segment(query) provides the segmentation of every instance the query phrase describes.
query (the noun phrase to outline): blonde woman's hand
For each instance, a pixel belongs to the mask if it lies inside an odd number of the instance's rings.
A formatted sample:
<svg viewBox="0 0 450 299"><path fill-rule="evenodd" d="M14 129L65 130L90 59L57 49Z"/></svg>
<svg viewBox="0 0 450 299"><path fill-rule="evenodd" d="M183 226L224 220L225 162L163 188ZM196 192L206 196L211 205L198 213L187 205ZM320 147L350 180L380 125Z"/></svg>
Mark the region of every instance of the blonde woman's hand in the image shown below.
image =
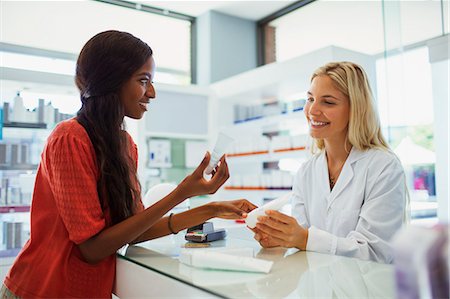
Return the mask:
<svg viewBox="0 0 450 299"><path fill-rule="evenodd" d="M229 177L229 173L228 166L225 159L225 155L221 157L220 161L218 165L214 170L212 176L210 180L205 179L203 174L205 169L208 165L210 160L210 154L211 153L207 152L204 158L197 168L195 169L193 173L187 176L178 186L179 190L183 195L186 198L207 194L212 194L216 192L226 181Z"/></svg>
<svg viewBox="0 0 450 299"><path fill-rule="evenodd" d="M305 251L308 238L308 230L299 225L296 219L274 210L267 210L265 216L258 216L258 222L253 230L255 234L254 238L259 242L261 246L266 248L279 246L287 248L295 247Z"/></svg>
<svg viewBox="0 0 450 299"><path fill-rule="evenodd" d="M208 204L212 208L214 217L217 217L225 219L241 219L247 217L247 213L258 207L247 200L243 199L227 201L212 202Z"/></svg>

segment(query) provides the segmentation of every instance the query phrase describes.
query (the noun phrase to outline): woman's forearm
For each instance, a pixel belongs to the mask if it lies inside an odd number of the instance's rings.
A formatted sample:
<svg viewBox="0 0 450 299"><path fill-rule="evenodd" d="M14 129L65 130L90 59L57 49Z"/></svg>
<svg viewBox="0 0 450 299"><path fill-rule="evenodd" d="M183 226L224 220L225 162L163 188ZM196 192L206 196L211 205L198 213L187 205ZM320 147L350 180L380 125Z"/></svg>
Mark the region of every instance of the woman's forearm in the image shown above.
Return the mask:
<svg viewBox="0 0 450 299"><path fill-rule="evenodd" d="M102 231L97 235L78 245L79 248L86 262L94 264L113 254L120 248L126 244L131 243L147 231L158 222L161 222L161 217L178 204L188 197L176 189L163 199L145 210L121 222ZM178 229L179 226L175 226L174 229Z"/></svg>
<svg viewBox="0 0 450 299"><path fill-rule="evenodd" d="M172 215L170 225L174 232L178 232L182 230L202 223L216 216L214 206L207 204L202 206L180 213ZM132 242L133 244L153 239L171 234L168 223L169 217L164 217L157 222L150 228L140 236Z"/></svg>

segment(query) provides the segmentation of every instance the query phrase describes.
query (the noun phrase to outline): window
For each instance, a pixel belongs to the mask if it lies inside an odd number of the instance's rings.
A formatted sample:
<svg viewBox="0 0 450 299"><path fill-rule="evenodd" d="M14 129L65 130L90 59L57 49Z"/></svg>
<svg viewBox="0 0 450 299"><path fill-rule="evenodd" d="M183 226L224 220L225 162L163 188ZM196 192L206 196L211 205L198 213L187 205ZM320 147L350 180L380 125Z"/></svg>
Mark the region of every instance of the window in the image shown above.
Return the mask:
<svg viewBox="0 0 450 299"><path fill-rule="evenodd" d="M448 1L396 1L377 0L373 1L314 1L263 25L273 31L274 39L266 38L267 47L273 49L277 61L282 61L332 45L362 53L374 55L400 47L413 44L448 33L448 13L449 5Z"/></svg>
<svg viewBox="0 0 450 299"><path fill-rule="evenodd" d="M1 1L1 42L4 43L71 54L76 56L89 38L99 32L112 29L129 32L146 42L152 47L158 70L155 81L168 83L187 84L191 83L191 21L178 19L95 1ZM9 64L12 58L8 56L2 56L3 63Z"/></svg>
<svg viewBox="0 0 450 299"><path fill-rule="evenodd" d="M412 218L436 217L436 197L435 168L436 160L434 138L434 120L431 71L427 47L420 47L402 53L377 60L377 89L379 114L384 133L388 140L390 145L401 161L405 171L407 184L410 192L412 204Z"/></svg>

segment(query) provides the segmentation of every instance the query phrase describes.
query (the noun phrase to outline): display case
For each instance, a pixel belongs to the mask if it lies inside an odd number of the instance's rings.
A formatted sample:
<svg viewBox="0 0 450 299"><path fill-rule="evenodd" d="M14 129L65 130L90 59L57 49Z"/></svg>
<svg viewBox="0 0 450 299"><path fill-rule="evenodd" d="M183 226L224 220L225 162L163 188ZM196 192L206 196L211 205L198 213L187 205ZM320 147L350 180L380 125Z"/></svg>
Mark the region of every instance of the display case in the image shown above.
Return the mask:
<svg viewBox="0 0 450 299"><path fill-rule="evenodd" d="M213 225L217 228L226 228L227 238L210 244L207 248L188 249L183 233L167 236L128 247L117 255L116 277L114 294L121 298L136 298L147 297L149 293L156 298L286 298L396 298L395 270L393 265L379 263L352 258L284 248L262 248L253 238L253 233L243 224L231 224L229 220L215 220ZM206 254L220 250L224 254L231 253L237 261L244 253L265 261L272 261L273 265L269 273L230 271L192 266L182 263L180 256L188 250L195 251L201 250Z"/></svg>
<svg viewBox="0 0 450 299"><path fill-rule="evenodd" d="M71 106L76 106L78 102L73 76L47 72L51 67L47 64L43 65L43 71L39 71L21 68L5 67L9 62L3 54L14 50L1 43L0 48L5 64L0 66L1 75L0 82L2 87L0 91L0 176L1 180L0 193L0 280L4 277L19 251L28 239L30 232L30 207L36 173L40 160L41 153L47 138L56 123L73 115L62 113L50 103L51 98L57 98L59 102ZM35 51L33 55L49 57L58 53L50 51ZM20 96L26 94L25 101Z"/></svg>
<svg viewBox="0 0 450 299"><path fill-rule="evenodd" d="M29 212L36 171L38 166L40 153L42 150L43 144L49 133L48 129L41 127L36 127L32 124L25 123L21 124L16 123L14 126L3 126L2 131L3 138L0 142L0 175L1 179L0 194L0 213L2 228L2 241L0 249L4 250L8 250L22 247L23 243L27 238L28 227L29 222L26 213Z"/></svg>

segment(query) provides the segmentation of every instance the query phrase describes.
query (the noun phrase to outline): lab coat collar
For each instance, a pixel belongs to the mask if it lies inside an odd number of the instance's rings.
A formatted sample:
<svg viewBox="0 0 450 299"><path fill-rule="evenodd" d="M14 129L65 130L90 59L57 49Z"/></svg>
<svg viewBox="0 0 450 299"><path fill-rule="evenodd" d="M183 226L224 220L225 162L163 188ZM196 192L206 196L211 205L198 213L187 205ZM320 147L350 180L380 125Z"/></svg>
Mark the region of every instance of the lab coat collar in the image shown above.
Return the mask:
<svg viewBox="0 0 450 299"><path fill-rule="evenodd" d="M346 187L351 181L354 175L353 166L354 163L364 157L367 151L361 151L352 146L350 153L345 162L340 175L333 189L331 191L328 183L328 187L330 192L327 197L328 201L328 210L334 201L338 196ZM327 161L325 155L325 151L324 153L323 160L325 164L324 165L327 174L328 176L327 165Z"/></svg>

